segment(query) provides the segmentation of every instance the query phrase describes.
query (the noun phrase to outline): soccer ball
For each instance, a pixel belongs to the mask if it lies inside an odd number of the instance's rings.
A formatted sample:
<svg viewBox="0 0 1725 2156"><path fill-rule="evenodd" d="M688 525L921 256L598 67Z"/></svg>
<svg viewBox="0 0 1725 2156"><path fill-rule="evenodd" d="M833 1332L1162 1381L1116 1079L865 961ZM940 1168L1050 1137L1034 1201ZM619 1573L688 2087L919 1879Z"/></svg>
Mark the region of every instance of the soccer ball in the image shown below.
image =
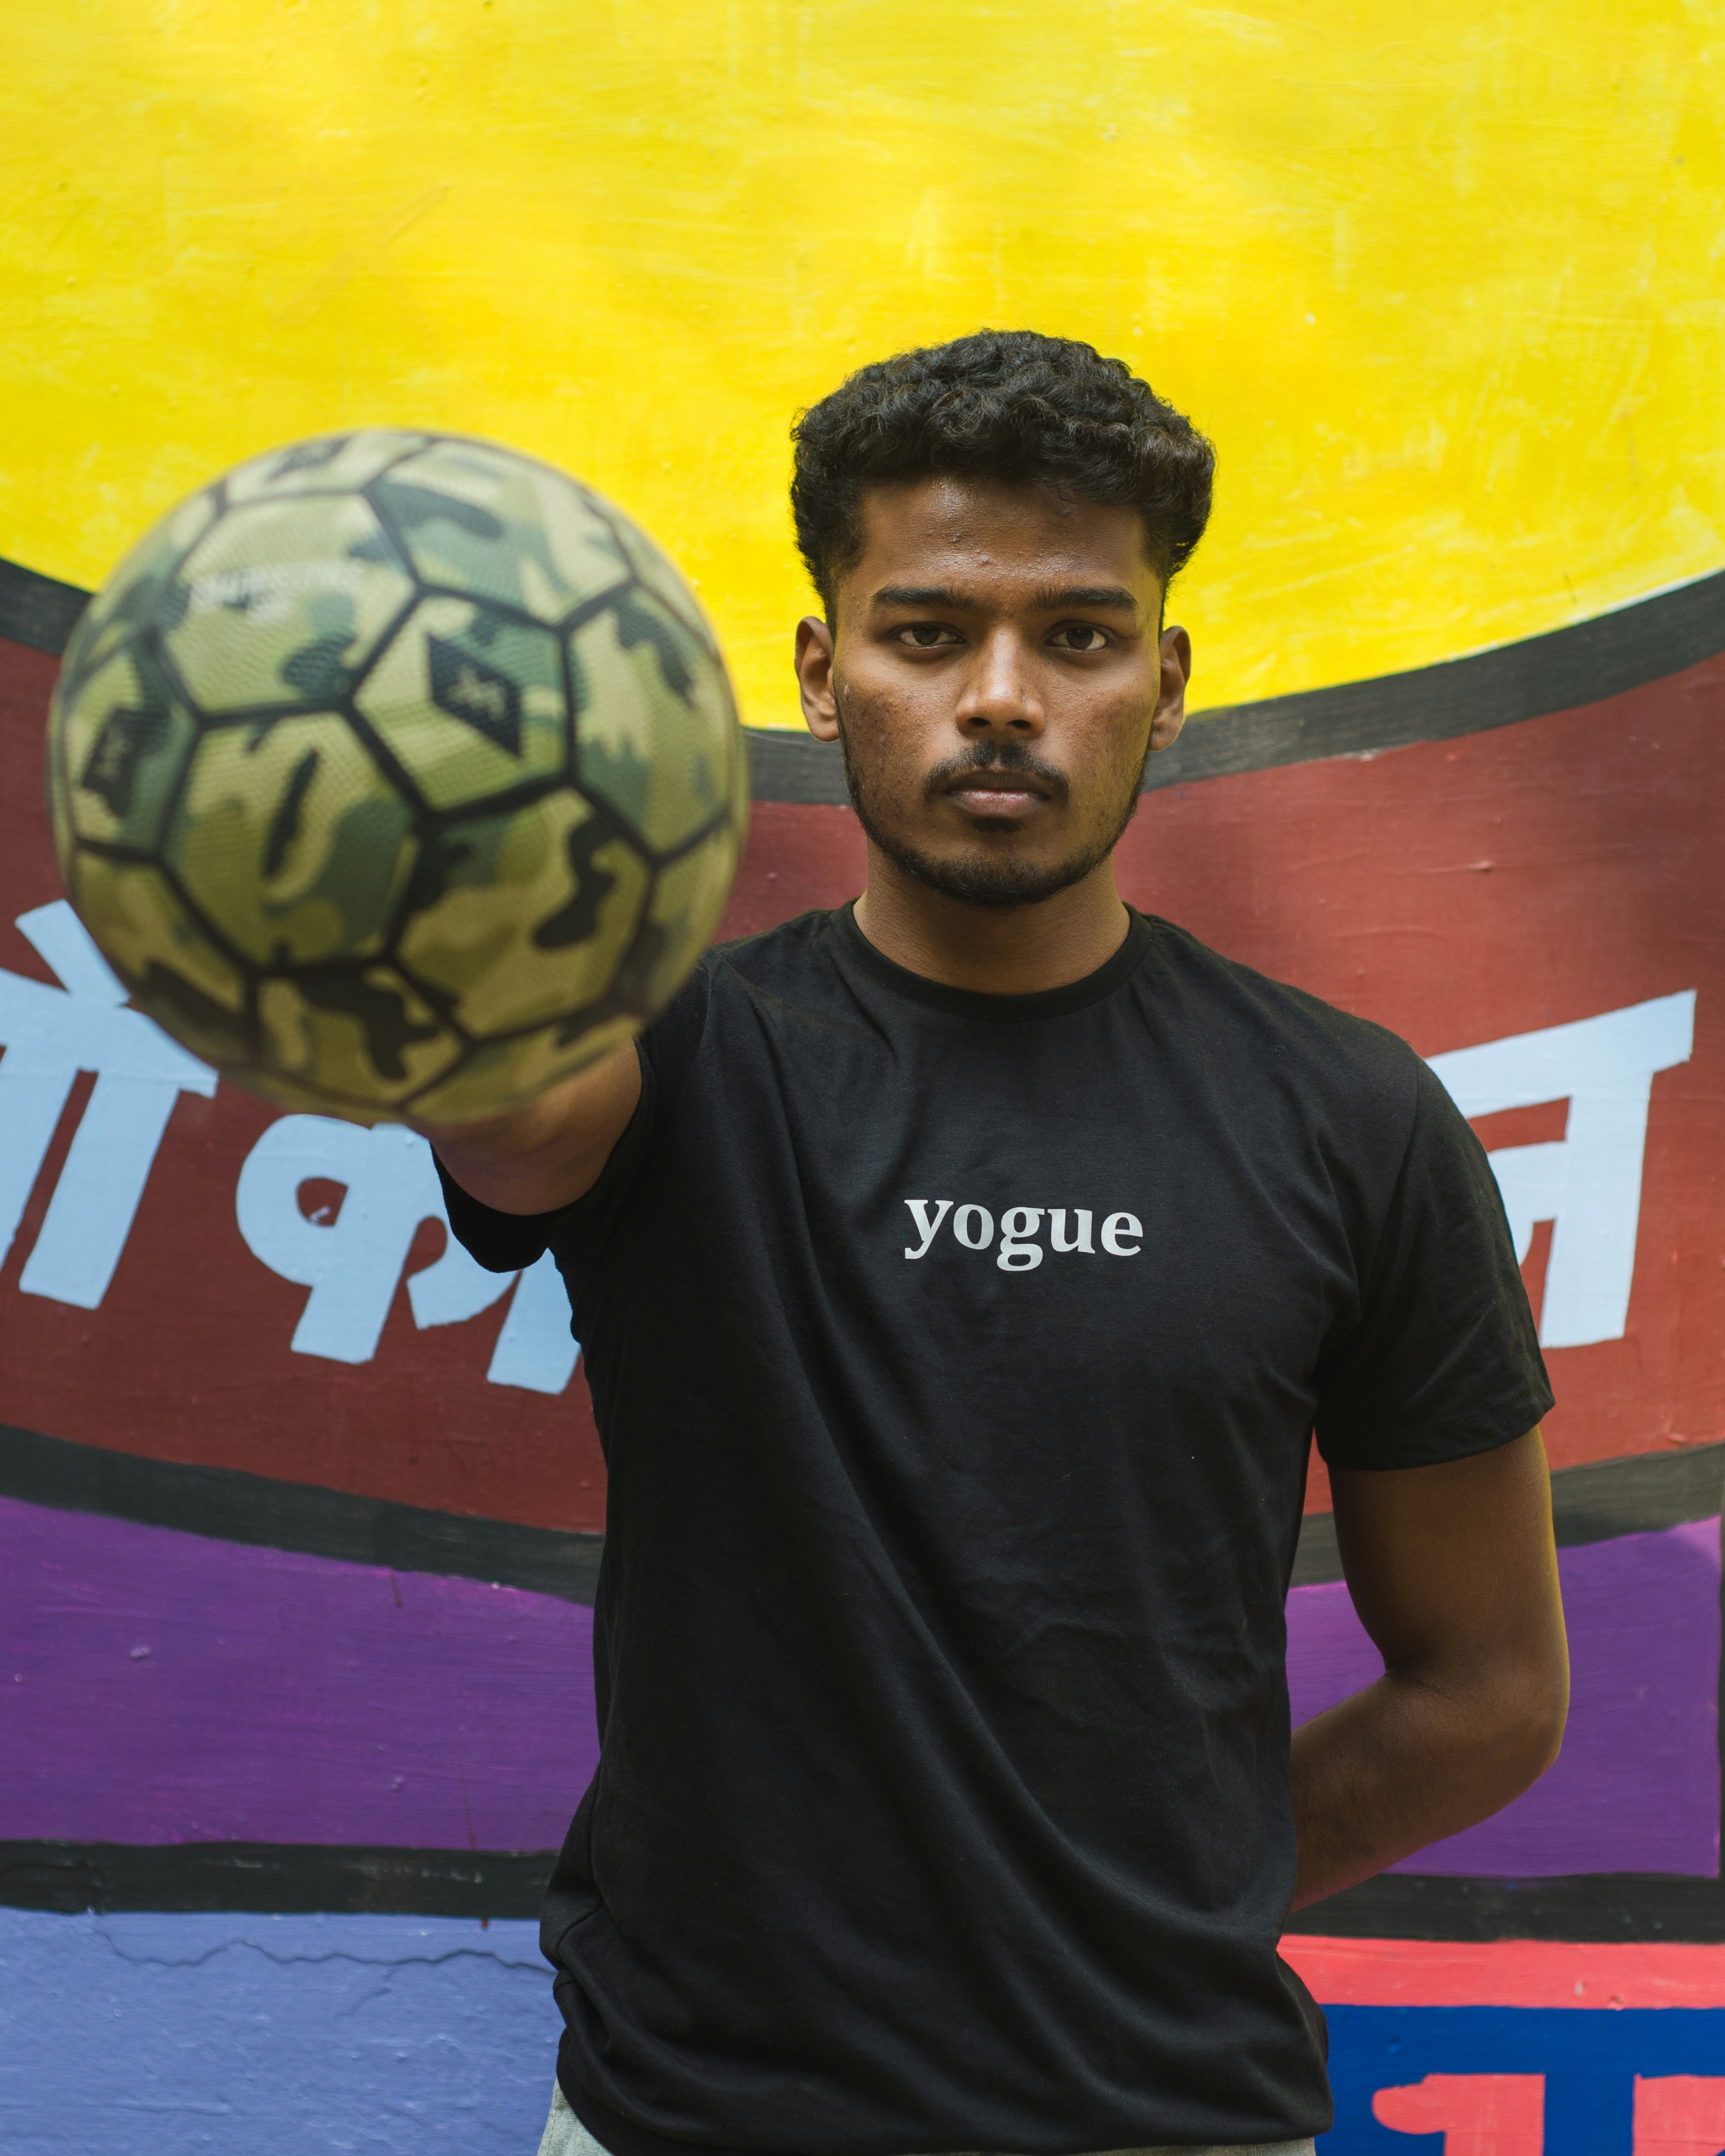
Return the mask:
<svg viewBox="0 0 1725 2156"><path fill-rule="evenodd" d="M245 463L171 511L133 552L93 600L69 645L49 716L49 790L57 850L72 902L136 1003L194 1053L280 1104L454 1122L504 1111L632 1035L672 997L708 940L729 891L747 824L745 750L719 650L680 572L624 516L569 477L510 449L459 437L374 429L309 441Z"/></svg>

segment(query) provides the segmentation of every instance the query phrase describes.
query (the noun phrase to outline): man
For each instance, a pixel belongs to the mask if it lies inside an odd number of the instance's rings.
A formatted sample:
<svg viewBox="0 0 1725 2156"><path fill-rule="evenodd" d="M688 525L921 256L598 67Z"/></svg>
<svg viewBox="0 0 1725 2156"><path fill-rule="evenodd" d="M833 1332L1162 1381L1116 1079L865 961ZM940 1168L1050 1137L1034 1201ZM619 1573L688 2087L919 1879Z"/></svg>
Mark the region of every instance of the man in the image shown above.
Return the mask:
<svg viewBox="0 0 1725 2156"><path fill-rule="evenodd" d="M1490 1168L1438 1083L1404 1044L1123 906L1111 865L1145 762L1178 732L1191 649L1163 604L1209 513L1209 444L1122 366L1070 341L988 332L864 369L798 423L793 497L799 541L825 612L798 626L796 663L810 730L841 744L869 859L860 899L714 953L643 1041L495 1124L437 1132L455 1231L482 1263L514 1268L551 1246L566 1277L610 1466L609 1527L594 1631L603 1752L548 1893L542 1936L566 2024L547 2149L664 2156L688 2146L847 2156L1197 2148L1302 2150L1330 2123L1321 2015L1276 1950L1286 1914L1491 1813L1550 1764L1563 1722L1567 1672L1539 1421L1551 1400ZM1373 1686L1289 1737L1282 1618L1313 1425L1333 1476L1337 1534L1354 1599L1387 1664Z"/></svg>

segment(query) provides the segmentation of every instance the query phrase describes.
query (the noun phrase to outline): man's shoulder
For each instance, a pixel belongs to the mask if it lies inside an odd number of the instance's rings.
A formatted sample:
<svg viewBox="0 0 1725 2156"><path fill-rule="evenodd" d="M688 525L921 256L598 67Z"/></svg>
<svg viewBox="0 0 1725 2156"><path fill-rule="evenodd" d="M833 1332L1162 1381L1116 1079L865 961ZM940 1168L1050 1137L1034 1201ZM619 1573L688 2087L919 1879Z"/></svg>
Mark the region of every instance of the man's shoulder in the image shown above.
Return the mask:
<svg viewBox="0 0 1725 2156"><path fill-rule="evenodd" d="M830 952L832 914L813 910L765 930L711 946L704 952L680 990L645 1030L641 1045L663 1079L674 1072L680 1082L714 1022L724 1026L727 1009L733 1018L747 1006L804 1006L819 995L820 984L832 975Z"/></svg>
<svg viewBox="0 0 1725 2156"><path fill-rule="evenodd" d="M828 967L834 916L829 910L809 910L773 927L711 946L701 963L710 983L747 984L772 990L803 981Z"/></svg>
<svg viewBox="0 0 1725 2156"><path fill-rule="evenodd" d="M1199 1035L1214 1047L1232 1047L1278 1079L1326 1086L1357 1097L1378 1096L1409 1106L1426 1068L1410 1044L1387 1027L1217 951L1176 923L1155 920L1160 978L1172 982L1191 1010Z"/></svg>

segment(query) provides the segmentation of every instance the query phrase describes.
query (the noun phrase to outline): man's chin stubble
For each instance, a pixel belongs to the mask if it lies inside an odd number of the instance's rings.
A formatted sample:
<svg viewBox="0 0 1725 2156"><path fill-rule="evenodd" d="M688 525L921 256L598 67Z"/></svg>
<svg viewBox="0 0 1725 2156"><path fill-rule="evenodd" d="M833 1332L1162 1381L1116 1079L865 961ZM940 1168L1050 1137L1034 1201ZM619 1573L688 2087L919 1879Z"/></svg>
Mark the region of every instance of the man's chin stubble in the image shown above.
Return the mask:
<svg viewBox="0 0 1725 2156"><path fill-rule="evenodd" d="M935 858L918 850L885 827L871 811L842 726L839 735L849 793L858 819L871 843L906 875L942 896L962 903L997 909L1035 905L1083 880L1110 857L1137 808L1137 788L1134 786L1106 841L1084 850L1049 866L1039 867L1005 855L978 854L951 859Z"/></svg>

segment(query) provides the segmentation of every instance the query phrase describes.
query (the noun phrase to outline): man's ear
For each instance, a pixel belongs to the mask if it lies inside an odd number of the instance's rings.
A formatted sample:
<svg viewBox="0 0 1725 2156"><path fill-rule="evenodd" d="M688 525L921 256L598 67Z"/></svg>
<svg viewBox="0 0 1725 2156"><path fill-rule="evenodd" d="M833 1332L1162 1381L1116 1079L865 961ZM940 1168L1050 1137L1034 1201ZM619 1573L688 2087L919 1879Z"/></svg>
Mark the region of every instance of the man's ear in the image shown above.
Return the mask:
<svg viewBox="0 0 1725 2156"><path fill-rule="evenodd" d="M1183 628L1177 626L1163 631L1159 639L1161 677L1150 735L1151 753L1171 747L1183 726L1185 716L1185 694L1191 674L1192 659L1190 639Z"/></svg>
<svg viewBox="0 0 1725 2156"><path fill-rule="evenodd" d="M795 660L803 713L809 732L821 741L836 741L839 732L839 713L834 687L834 641L829 623L819 617L807 616L799 621L796 633Z"/></svg>

